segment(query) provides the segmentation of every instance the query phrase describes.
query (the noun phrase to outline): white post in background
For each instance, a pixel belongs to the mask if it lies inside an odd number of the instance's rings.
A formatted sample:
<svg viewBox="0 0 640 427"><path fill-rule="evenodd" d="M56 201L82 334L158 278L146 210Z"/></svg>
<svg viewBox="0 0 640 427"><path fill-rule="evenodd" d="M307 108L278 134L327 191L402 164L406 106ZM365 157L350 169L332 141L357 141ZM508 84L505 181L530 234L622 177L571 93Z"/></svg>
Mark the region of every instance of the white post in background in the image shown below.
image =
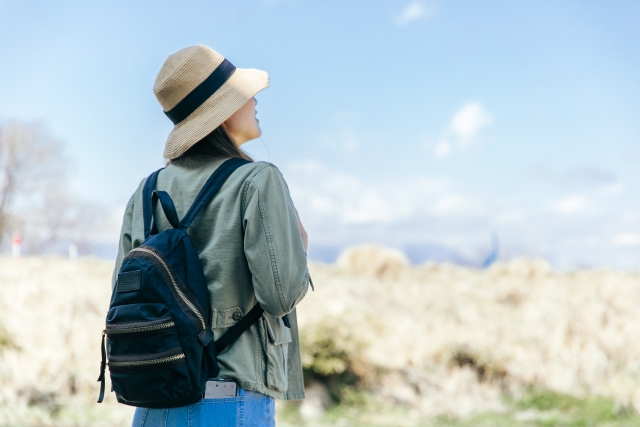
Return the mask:
<svg viewBox="0 0 640 427"><path fill-rule="evenodd" d="M77 245L73 243L69 243L68 247L69 259L72 261L77 261L78 257L78 250Z"/></svg>
<svg viewBox="0 0 640 427"><path fill-rule="evenodd" d="M12 257L17 258L19 258L21 254L21 245L22 241L20 233L16 230L13 234L12 239Z"/></svg>

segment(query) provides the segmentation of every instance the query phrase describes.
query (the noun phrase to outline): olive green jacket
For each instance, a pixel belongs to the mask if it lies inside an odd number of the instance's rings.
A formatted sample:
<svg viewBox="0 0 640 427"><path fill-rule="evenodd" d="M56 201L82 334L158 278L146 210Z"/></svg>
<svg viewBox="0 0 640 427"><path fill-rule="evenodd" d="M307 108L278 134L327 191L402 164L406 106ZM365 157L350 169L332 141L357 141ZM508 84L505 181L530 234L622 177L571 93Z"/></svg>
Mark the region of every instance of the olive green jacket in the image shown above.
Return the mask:
<svg viewBox="0 0 640 427"><path fill-rule="evenodd" d="M265 310L263 317L246 331L235 343L218 355L220 370L219 377L236 379L242 388L259 392L278 399L289 400L305 398L295 306L307 293L310 279L296 212L286 184L280 172L274 165L262 161L240 166L228 179L210 203L202 209L188 230L188 234L198 252L208 285L211 300L213 337L219 337L258 302ZM215 159L195 156L176 160L159 173L156 189L167 191L173 200L180 219L184 216L208 178L225 159ZM115 278L125 255L144 241L142 190L144 179L126 206L114 274ZM154 214L160 231L171 227L158 205ZM287 313L292 328L287 328L281 319Z"/></svg>

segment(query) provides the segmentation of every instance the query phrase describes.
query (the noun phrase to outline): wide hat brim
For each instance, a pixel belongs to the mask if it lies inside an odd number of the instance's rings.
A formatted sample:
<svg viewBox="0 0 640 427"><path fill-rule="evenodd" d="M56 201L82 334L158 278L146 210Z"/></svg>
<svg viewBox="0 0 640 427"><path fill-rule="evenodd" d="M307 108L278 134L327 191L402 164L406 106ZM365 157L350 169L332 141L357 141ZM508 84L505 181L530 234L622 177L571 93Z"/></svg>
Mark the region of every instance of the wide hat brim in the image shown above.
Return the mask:
<svg viewBox="0 0 640 427"><path fill-rule="evenodd" d="M222 124L260 91L269 86L269 77L267 73L261 70L236 68L228 80L203 103L186 118L175 126L170 133L166 142L163 157L170 160L179 157L195 144Z"/></svg>

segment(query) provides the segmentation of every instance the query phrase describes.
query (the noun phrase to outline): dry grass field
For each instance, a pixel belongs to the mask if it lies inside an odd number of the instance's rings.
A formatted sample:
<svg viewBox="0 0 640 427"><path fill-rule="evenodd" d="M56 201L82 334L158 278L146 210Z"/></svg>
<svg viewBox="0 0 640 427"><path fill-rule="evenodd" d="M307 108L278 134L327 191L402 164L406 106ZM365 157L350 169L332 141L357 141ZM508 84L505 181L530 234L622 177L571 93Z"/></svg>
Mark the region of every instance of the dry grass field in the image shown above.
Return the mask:
<svg viewBox="0 0 640 427"><path fill-rule="evenodd" d="M640 274L608 271L553 272L544 261L520 260L479 270L443 264L408 266L400 253L382 248L360 247L345 253L335 265L311 265L315 288L298 307L303 344L303 357L309 397L301 404L280 405L280 425L404 426L555 425L639 425L636 413L640 408L640 325L637 312L640 301ZM99 343L110 294L111 262L88 258L74 262L58 258L0 259L0 426L127 426L133 410L115 403L111 394L102 405L93 404L98 393Z"/></svg>

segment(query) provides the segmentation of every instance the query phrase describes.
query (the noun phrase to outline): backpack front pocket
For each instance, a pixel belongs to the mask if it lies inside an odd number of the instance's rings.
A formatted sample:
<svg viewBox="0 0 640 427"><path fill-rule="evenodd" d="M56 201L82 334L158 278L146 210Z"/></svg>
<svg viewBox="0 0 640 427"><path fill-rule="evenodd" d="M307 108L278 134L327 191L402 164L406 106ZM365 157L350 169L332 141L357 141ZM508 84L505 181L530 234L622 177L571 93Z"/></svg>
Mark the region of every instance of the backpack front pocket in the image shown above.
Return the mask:
<svg viewBox="0 0 640 427"><path fill-rule="evenodd" d="M107 324L107 329L104 331L108 338L108 352L110 359L115 356L126 355L147 354L161 352L181 346L176 326L173 320L170 316L155 321L145 322L129 322L125 324Z"/></svg>
<svg viewBox="0 0 640 427"><path fill-rule="evenodd" d="M113 390L117 393L119 398L132 403L136 401L159 402L169 399L178 399L188 396L192 390L185 354L182 348L177 329L169 308L161 304L135 304L111 308L105 330L107 338L108 367L111 375Z"/></svg>
<svg viewBox="0 0 640 427"><path fill-rule="evenodd" d="M121 356L110 356L108 364L114 390L120 398L130 403L141 401L149 403L166 401L168 399L180 399L188 396L192 391L184 353L181 348L175 348L161 353L157 353Z"/></svg>
<svg viewBox="0 0 640 427"><path fill-rule="evenodd" d="M164 352L181 346L177 329L169 308L163 304L147 304L120 305L111 309L107 318L105 333L108 339L107 350L110 360L115 356L147 354Z"/></svg>
<svg viewBox="0 0 640 427"><path fill-rule="evenodd" d="M167 351L160 353L143 354L120 356L110 356L108 364L111 372L130 373L144 372L150 370L161 370L185 364L185 355L180 348L174 348Z"/></svg>

